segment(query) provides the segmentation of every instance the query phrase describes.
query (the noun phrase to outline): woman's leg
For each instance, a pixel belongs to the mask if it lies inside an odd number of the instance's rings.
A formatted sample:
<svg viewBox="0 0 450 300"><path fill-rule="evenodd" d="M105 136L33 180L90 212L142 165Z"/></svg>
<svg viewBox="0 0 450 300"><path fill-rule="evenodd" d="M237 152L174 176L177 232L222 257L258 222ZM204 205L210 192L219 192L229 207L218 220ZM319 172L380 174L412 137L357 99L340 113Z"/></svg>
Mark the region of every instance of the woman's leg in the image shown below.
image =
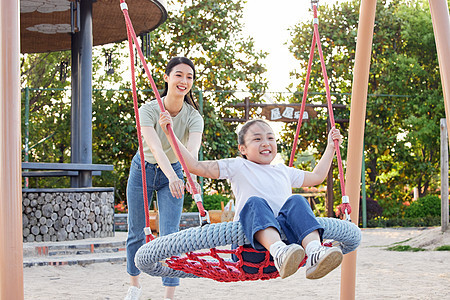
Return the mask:
<svg viewBox="0 0 450 300"><path fill-rule="evenodd" d="M139 279L140 270L135 265L134 258L137 251L145 242L145 235L143 230L145 226L145 214L143 193L142 176L139 154L136 154L132 161L130 168L130 172L127 185L128 226L128 234L126 243L127 257L127 271L130 276L130 285L140 288ZM153 165L147 163L146 172L147 181L150 182L154 176ZM151 185L147 185L147 189L148 197L151 199L153 192Z"/></svg>
<svg viewBox="0 0 450 300"><path fill-rule="evenodd" d="M159 220L159 232L161 237L179 231L179 227L183 205L183 198L178 199L178 198L172 196L169 187L169 182L167 178L164 174L161 169L157 169L157 180L155 184L158 188L157 193ZM179 278L162 277L163 284L166 288L166 298L171 299L173 298L175 287L179 285ZM182 169L180 163L176 163L171 165L180 179L183 179Z"/></svg>

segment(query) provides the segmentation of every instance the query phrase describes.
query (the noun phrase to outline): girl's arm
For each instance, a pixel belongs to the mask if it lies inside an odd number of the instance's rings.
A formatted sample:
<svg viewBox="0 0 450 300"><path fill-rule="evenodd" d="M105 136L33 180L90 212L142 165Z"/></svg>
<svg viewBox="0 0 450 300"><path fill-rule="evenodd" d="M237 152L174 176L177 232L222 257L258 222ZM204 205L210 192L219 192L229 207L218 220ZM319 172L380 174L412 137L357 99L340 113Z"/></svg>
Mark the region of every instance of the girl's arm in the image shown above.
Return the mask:
<svg viewBox="0 0 450 300"><path fill-rule="evenodd" d="M169 181L169 187L171 192L173 196L177 198L181 198L184 194L184 187L183 180L179 179L177 175L173 169L169 160L165 154L162 147L160 140L154 128L149 126L140 128L142 133L145 141L149 147L159 166L168 179Z"/></svg>
<svg viewBox="0 0 450 300"><path fill-rule="evenodd" d="M312 172L305 172L304 183L303 181L303 186L315 186L321 184L325 179L331 166L334 157L335 149L334 140L338 139L340 145L342 141L342 137L338 129L333 127L330 131L328 137L328 143L326 148L321 158L316 166Z"/></svg>
<svg viewBox="0 0 450 300"><path fill-rule="evenodd" d="M199 176L216 179L220 176L219 167L217 161L198 161L178 139L175 135L176 142L181 152L181 154L190 172ZM172 120L168 112L162 112L160 115L160 120L159 122L164 132L167 136L170 143L174 150L175 145L170 137L167 128L168 123L172 126Z"/></svg>

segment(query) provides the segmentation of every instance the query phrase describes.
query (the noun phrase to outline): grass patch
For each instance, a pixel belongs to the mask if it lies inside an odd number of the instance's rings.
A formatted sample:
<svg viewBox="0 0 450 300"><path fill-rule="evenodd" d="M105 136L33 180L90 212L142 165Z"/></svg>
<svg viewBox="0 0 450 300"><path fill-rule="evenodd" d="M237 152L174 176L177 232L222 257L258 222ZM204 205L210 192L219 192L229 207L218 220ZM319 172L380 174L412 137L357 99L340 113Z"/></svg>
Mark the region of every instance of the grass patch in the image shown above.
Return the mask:
<svg viewBox="0 0 450 300"><path fill-rule="evenodd" d="M450 251L450 245L442 245L444 246L440 246L435 249L435 251Z"/></svg>
<svg viewBox="0 0 450 300"><path fill-rule="evenodd" d="M411 240L413 238L411 238L401 241L393 243L393 245L396 245L405 243Z"/></svg>
<svg viewBox="0 0 450 300"><path fill-rule="evenodd" d="M386 249L390 251L407 252L407 251L412 252L424 251L426 250L422 248L418 248L412 247L408 245L397 245L395 246L389 247Z"/></svg>

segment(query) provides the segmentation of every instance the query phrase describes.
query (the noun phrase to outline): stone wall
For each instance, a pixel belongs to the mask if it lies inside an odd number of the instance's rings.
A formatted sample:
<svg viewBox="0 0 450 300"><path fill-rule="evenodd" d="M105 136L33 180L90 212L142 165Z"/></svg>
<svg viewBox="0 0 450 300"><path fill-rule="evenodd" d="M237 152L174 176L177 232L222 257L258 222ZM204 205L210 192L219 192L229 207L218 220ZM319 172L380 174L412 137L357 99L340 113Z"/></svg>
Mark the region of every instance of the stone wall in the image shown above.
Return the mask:
<svg viewBox="0 0 450 300"><path fill-rule="evenodd" d="M97 238L114 236L114 188L71 188L69 189L23 189L22 199L23 223L23 242L61 241L90 238Z"/></svg>

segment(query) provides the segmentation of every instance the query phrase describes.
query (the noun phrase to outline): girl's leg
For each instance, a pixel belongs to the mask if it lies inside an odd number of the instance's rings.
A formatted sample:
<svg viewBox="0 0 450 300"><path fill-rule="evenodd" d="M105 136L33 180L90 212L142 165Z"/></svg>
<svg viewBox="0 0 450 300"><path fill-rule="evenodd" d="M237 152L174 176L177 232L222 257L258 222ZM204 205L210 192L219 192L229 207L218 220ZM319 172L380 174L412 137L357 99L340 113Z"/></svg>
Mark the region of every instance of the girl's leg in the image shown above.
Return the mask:
<svg viewBox="0 0 450 300"><path fill-rule="evenodd" d="M275 266L282 279L295 273L304 257L304 251L302 247L297 244L293 244L287 245L281 241L280 228L272 210L265 199L257 197L252 197L247 200L240 214L240 219L245 235L250 241L253 247L257 250L261 250L268 249L274 260Z"/></svg>
<svg viewBox="0 0 450 300"><path fill-rule="evenodd" d="M183 205L183 198L178 199L178 198L172 196L169 187L169 182L167 178L164 174L161 169L157 169L157 180L155 184L158 188L157 193L159 220L159 232L161 237L179 231L179 227ZM175 287L179 285L179 278L175 278L163 277L162 279L163 285L166 289L167 298L172 300L175 289ZM171 165L179 178L183 179L182 169L180 163L176 163Z"/></svg>
<svg viewBox="0 0 450 300"><path fill-rule="evenodd" d="M268 204L267 201L259 197L250 197L247 201L240 213L240 217L239 221L242 225L245 235L249 240L252 247L259 251L268 250L272 243L281 240L280 235L281 228L276 219L272 210ZM270 230L260 232L260 231L268 229ZM258 240L261 239L261 242Z"/></svg>
<svg viewBox="0 0 450 300"><path fill-rule="evenodd" d="M315 279L322 278L334 269L339 266L342 260L342 253L340 249L335 247L325 247L321 245L323 229L317 221L311 209L309 204L305 198L299 195L292 195L283 206L277 218L282 229L290 242L301 243L305 250L308 257L306 275L307 279Z"/></svg>
<svg viewBox="0 0 450 300"><path fill-rule="evenodd" d="M270 250L270 246L275 243L279 241L281 241L280 232L279 234L278 230L273 227L269 227L267 228L259 231L255 233L254 237L265 249Z"/></svg>
<svg viewBox="0 0 450 300"><path fill-rule="evenodd" d="M322 226L318 222L306 198L300 195L290 196L281 209L276 219L279 223L282 230L284 232L289 243L296 243L305 246L302 241L310 234L315 231L316 231L318 237L320 243L323 230Z"/></svg>

